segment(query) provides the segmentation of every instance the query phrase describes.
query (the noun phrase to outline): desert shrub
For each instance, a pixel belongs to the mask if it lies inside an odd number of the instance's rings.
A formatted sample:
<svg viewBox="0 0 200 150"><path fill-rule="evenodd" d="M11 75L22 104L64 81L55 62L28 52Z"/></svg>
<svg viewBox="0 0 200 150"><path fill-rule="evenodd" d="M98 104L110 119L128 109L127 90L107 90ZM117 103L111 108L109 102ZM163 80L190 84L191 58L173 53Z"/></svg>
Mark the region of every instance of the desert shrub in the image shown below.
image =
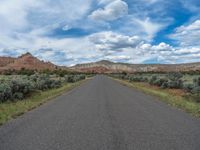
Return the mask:
<svg viewBox="0 0 200 150"><path fill-rule="evenodd" d="M163 89L169 88L168 87L168 81L165 81L165 83L164 81L160 87Z"/></svg>
<svg viewBox="0 0 200 150"><path fill-rule="evenodd" d="M191 92L193 90L194 86L194 84L184 84L183 87L184 90L188 92Z"/></svg>
<svg viewBox="0 0 200 150"><path fill-rule="evenodd" d="M58 75L54 74L50 75L50 78L55 78L53 79L60 77Z"/></svg>
<svg viewBox="0 0 200 150"><path fill-rule="evenodd" d="M44 90L48 89L48 80L46 79L39 79L38 81L37 79L36 85L36 89L40 90Z"/></svg>
<svg viewBox="0 0 200 150"><path fill-rule="evenodd" d="M82 80L86 79L86 76L82 74L83 75L79 75L79 80Z"/></svg>
<svg viewBox="0 0 200 150"><path fill-rule="evenodd" d="M182 74L180 73L170 73L164 78L159 78L155 75L152 76L149 81L149 84L158 86L164 89L165 88L182 88L183 86L183 81L181 80L182 76Z"/></svg>
<svg viewBox="0 0 200 150"><path fill-rule="evenodd" d="M200 77L193 79L193 82L194 86L200 86Z"/></svg>
<svg viewBox="0 0 200 150"><path fill-rule="evenodd" d="M148 82L148 78L146 76L144 79L144 82Z"/></svg>
<svg viewBox="0 0 200 150"><path fill-rule="evenodd" d="M17 92L13 94L12 99L17 99L22 100L24 98L24 94L20 92Z"/></svg>
<svg viewBox="0 0 200 150"><path fill-rule="evenodd" d="M33 91L38 90L45 90L54 88L58 88L62 86L62 78L58 78L57 75L38 74L34 74L29 76L25 75L10 76L7 78L1 78L0 83L0 102L4 102L8 100L15 100L22 99L26 96ZM77 82L77 81L85 79L87 77L83 74L79 75L69 75L64 79L68 82Z"/></svg>
<svg viewBox="0 0 200 150"><path fill-rule="evenodd" d="M57 88L61 86L61 82L62 81L58 80L51 79L49 75L43 74L44 75L39 75L37 78L36 82L35 86L36 84L36 89L41 90L45 90L53 88Z"/></svg>
<svg viewBox="0 0 200 150"><path fill-rule="evenodd" d="M72 83L82 80L83 80L87 77L84 75L65 75L64 78L65 82Z"/></svg>
<svg viewBox="0 0 200 150"><path fill-rule="evenodd" d="M75 75L74 78L75 82L82 80L86 78L85 75Z"/></svg>
<svg viewBox="0 0 200 150"><path fill-rule="evenodd" d="M181 78L183 77L183 74L178 72L171 72L173 73L168 73L167 78L168 76L169 81L168 82L168 88L175 88L176 89L183 88L183 82Z"/></svg>
<svg viewBox="0 0 200 150"><path fill-rule="evenodd" d="M65 78L65 82L71 83L75 82L74 79L73 75L66 75L64 76Z"/></svg>
<svg viewBox="0 0 200 150"><path fill-rule="evenodd" d="M52 88L57 88L61 87L61 81L59 80L52 80L51 87Z"/></svg>
<svg viewBox="0 0 200 150"><path fill-rule="evenodd" d="M39 77L39 75L37 74L33 74L35 75L31 75L29 78L29 80L34 81L32 82L36 82Z"/></svg>
<svg viewBox="0 0 200 150"><path fill-rule="evenodd" d="M148 80L148 78L140 76L130 76L129 78L129 82L147 82Z"/></svg>
<svg viewBox="0 0 200 150"><path fill-rule="evenodd" d="M38 90L45 90L53 88L57 88L61 86L61 84L62 84L60 79L57 79L56 75L42 74L35 74L30 76L30 80L34 82L35 89Z"/></svg>
<svg viewBox="0 0 200 150"><path fill-rule="evenodd" d="M168 85L168 80L164 78L157 78L156 80L153 81L153 84L157 86L160 86L161 87L165 83L165 85ZM167 83L167 84L166 83Z"/></svg>
<svg viewBox="0 0 200 150"><path fill-rule="evenodd" d="M150 78L149 83L149 84L154 85L154 84L156 81L158 77L155 75L154 75Z"/></svg>
<svg viewBox="0 0 200 150"><path fill-rule="evenodd" d="M193 84L185 84L184 87L185 90L191 94L189 95L192 100L199 103L200 101L200 77L197 77L199 78L196 78L193 80Z"/></svg>
<svg viewBox="0 0 200 150"><path fill-rule="evenodd" d="M29 93L30 92L32 88L31 89L31 85L29 81L25 79L21 80L23 79L13 79L9 81L4 81L4 83L1 83L0 86L0 101L3 102L9 100L19 99L23 99L25 95Z"/></svg>
<svg viewBox="0 0 200 150"><path fill-rule="evenodd" d="M16 93L21 92L19 93L28 94L32 89L32 84L29 80L20 78L15 79L11 80L11 82L10 86L12 90L13 95Z"/></svg>
<svg viewBox="0 0 200 150"><path fill-rule="evenodd" d="M9 83L1 83L0 86L0 102L5 102L7 100L12 98L12 90Z"/></svg>
<svg viewBox="0 0 200 150"><path fill-rule="evenodd" d="M200 86L195 86L191 91L191 93L196 94L200 94Z"/></svg>
<svg viewBox="0 0 200 150"><path fill-rule="evenodd" d="M179 72L170 72L172 73L168 73L167 76L169 80L175 81L180 80L183 76L183 74Z"/></svg>
<svg viewBox="0 0 200 150"><path fill-rule="evenodd" d="M200 103L200 86L195 86L191 91L192 95L191 93L191 96L195 102L196 102Z"/></svg>
<svg viewBox="0 0 200 150"><path fill-rule="evenodd" d="M185 84L184 86L184 90L186 90L186 91L191 93L194 94L199 95L200 97L200 77L193 79L193 84Z"/></svg>
<svg viewBox="0 0 200 150"><path fill-rule="evenodd" d="M170 88L179 89L183 87L183 82L180 78L180 80L173 81L169 81L168 84L168 88Z"/></svg>
<svg viewBox="0 0 200 150"><path fill-rule="evenodd" d="M158 78L158 77L154 75L154 77L153 75L149 81L149 82L151 85L155 85L160 87L164 89L169 87L169 80L166 78Z"/></svg>
<svg viewBox="0 0 200 150"><path fill-rule="evenodd" d="M196 77L193 81L194 86L192 90L190 91L194 94L195 94L199 95L200 98L200 78L199 76L197 79Z"/></svg>

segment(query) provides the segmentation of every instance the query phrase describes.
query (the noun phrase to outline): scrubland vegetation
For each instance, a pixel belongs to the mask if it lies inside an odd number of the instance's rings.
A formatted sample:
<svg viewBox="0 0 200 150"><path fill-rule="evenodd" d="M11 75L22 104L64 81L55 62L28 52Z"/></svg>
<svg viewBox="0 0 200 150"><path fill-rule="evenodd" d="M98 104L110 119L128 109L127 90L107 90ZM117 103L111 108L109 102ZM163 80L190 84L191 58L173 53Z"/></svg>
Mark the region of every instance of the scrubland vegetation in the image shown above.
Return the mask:
<svg viewBox="0 0 200 150"><path fill-rule="evenodd" d="M31 95L31 93L36 92L39 90L44 91L49 89L58 88L62 86L67 83L72 83L85 79L85 75L65 75L64 77L56 76L58 75L39 74L34 74L29 76L25 75L21 75L1 76L0 79L0 102L12 101L21 100Z"/></svg>
<svg viewBox="0 0 200 150"><path fill-rule="evenodd" d="M127 73L119 74L112 74L111 76L115 78L119 79L125 84L133 87L143 91L143 92L157 96L162 100L168 103L169 104L176 106L185 110L197 116L200 116L200 74L185 74L178 72L173 72L164 74L158 73L148 73L126 74Z"/></svg>

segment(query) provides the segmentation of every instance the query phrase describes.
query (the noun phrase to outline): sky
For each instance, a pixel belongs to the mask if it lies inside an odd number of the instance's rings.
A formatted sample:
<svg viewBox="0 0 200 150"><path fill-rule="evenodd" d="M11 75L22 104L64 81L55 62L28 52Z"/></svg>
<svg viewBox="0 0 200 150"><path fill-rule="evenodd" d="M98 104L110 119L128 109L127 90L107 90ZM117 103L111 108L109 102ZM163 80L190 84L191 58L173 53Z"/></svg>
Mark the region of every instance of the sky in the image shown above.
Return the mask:
<svg viewBox="0 0 200 150"><path fill-rule="evenodd" d="M192 62L200 62L200 0L72 0L0 0L0 56L8 56L17 57L24 53L29 52L35 56L46 61L50 61L58 65L62 65L71 66L76 64L99 61L100 60L109 60L115 62L151 64L157 63L162 64L187 63Z"/></svg>

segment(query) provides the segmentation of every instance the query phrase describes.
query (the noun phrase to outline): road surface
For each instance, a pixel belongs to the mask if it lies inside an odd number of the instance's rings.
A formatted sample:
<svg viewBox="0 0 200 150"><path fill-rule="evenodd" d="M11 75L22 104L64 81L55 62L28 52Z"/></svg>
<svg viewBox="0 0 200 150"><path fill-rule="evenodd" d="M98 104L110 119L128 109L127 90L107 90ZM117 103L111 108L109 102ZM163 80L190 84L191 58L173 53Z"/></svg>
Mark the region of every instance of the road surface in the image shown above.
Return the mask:
<svg viewBox="0 0 200 150"><path fill-rule="evenodd" d="M87 82L81 86L35 109L16 119L11 121L0 127L0 150L200 150L200 120L189 115L175 108L173 108L159 101L152 97L122 85L115 81L105 76L96 76L95 78Z"/></svg>

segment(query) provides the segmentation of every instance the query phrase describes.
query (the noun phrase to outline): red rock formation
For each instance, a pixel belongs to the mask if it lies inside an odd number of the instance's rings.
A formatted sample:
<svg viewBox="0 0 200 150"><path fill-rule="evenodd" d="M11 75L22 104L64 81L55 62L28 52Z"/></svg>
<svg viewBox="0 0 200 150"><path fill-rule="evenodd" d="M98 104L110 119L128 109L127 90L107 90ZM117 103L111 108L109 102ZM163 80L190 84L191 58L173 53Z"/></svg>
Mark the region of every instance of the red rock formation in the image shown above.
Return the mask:
<svg viewBox="0 0 200 150"><path fill-rule="evenodd" d="M9 70L19 70L23 68L25 69L36 70L43 70L45 69L54 70L56 67L57 66L49 62L45 62L40 60L29 53L25 53L27 54L24 54L17 58L5 57L0 57L0 71Z"/></svg>
<svg viewBox="0 0 200 150"><path fill-rule="evenodd" d="M9 64L13 63L16 59L17 58L7 57L0 57L0 67L4 67Z"/></svg>

